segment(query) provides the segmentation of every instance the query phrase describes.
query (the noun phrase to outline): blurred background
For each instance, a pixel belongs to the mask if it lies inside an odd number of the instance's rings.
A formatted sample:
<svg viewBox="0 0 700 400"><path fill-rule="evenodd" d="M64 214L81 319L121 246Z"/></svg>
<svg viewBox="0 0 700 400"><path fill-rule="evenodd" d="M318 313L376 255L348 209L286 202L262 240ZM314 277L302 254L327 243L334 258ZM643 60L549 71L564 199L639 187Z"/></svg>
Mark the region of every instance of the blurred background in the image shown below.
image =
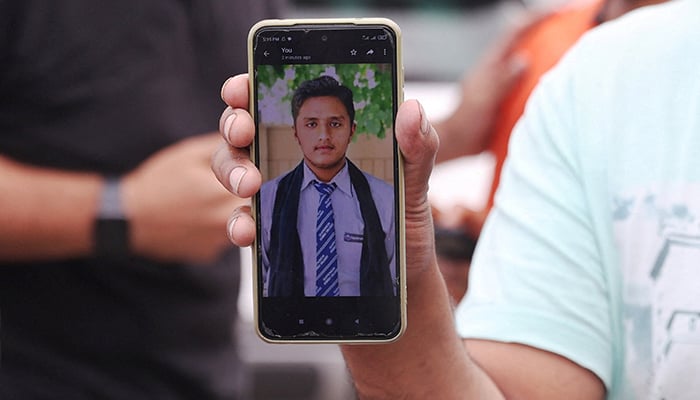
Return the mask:
<svg viewBox="0 0 700 400"><path fill-rule="evenodd" d="M455 82L504 28L525 9L546 8L566 2L565 0L357 0L289 0L290 4L289 11L290 17L366 17L377 16L391 18L399 24L403 32L404 60L407 81L440 81Z"/></svg>
<svg viewBox="0 0 700 400"><path fill-rule="evenodd" d="M460 96L460 80L493 41L526 10L547 9L563 4L566 0L353 0L290 0L287 18L329 17L388 17L398 23L402 30L403 39L405 78L405 99L418 98L433 122L447 116L455 108ZM351 383L337 345L267 345L255 335L253 324L252 287L250 249L244 249L239 331L243 357L252 368L253 398L257 400L343 400L355 398ZM472 155L440 164L436 169L431 182L431 199L435 204L446 207L455 202L479 209L485 204L493 171L493 160L488 154Z"/></svg>

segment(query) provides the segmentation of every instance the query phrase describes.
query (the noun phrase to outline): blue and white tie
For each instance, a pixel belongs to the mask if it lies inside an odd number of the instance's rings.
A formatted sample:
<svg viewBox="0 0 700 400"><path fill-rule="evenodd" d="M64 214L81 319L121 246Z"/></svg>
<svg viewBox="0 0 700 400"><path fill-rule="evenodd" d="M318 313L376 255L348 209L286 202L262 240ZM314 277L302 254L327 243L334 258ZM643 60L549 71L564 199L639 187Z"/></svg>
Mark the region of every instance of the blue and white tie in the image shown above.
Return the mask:
<svg viewBox="0 0 700 400"><path fill-rule="evenodd" d="M329 184L314 182L315 188L319 191L320 195L316 225L316 296L339 296L339 291L336 242L335 237L334 215L330 196L335 188L335 184Z"/></svg>

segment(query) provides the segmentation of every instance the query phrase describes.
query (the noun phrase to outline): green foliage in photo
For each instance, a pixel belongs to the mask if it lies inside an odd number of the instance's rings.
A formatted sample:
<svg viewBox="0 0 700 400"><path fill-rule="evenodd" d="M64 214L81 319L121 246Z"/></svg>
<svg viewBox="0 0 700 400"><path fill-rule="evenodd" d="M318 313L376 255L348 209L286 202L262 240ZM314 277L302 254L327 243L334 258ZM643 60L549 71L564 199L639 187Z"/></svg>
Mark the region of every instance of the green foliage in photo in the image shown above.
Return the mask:
<svg viewBox="0 0 700 400"><path fill-rule="evenodd" d="M294 91L303 82L324 75L332 76L345 86L349 87L353 92L353 96L356 112L357 133L372 135L383 139L393 126L393 107L392 70L390 64L311 64L309 65L282 65L274 66L270 65L260 66L257 71L256 79L259 90L258 103L264 105L276 104L277 113L288 113L283 107L289 108ZM291 119L291 112L287 118Z"/></svg>

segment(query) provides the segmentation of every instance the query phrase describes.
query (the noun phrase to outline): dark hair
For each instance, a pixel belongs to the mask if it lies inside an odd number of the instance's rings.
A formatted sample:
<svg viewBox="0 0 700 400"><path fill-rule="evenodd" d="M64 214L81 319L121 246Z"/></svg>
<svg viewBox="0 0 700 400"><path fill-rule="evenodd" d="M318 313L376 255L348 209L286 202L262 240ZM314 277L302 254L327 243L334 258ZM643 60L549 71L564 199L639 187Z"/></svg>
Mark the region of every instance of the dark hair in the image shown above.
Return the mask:
<svg viewBox="0 0 700 400"><path fill-rule="evenodd" d="M306 100L313 97L330 96L338 98L345 107L350 119L350 123L354 122L355 112L353 101L353 93L348 87L341 85L335 78L328 76L323 76L303 82L295 91L291 101L292 115L295 122L301 107Z"/></svg>

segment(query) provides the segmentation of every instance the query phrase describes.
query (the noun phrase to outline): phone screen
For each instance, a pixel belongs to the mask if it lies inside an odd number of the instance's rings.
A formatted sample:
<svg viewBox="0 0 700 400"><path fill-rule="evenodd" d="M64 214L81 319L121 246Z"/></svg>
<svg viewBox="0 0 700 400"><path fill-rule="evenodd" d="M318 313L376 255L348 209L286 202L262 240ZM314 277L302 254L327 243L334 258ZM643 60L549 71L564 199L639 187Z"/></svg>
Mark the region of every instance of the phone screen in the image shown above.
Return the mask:
<svg viewBox="0 0 700 400"><path fill-rule="evenodd" d="M399 336L405 324L403 261L403 217L402 172L394 132L394 120L401 97L400 36L395 26L377 21L276 21L256 24L250 36L252 111L256 124L256 140L252 150L254 159L262 174L263 184L254 204L258 235L255 246L257 327L261 336L268 341L389 341Z"/></svg>

